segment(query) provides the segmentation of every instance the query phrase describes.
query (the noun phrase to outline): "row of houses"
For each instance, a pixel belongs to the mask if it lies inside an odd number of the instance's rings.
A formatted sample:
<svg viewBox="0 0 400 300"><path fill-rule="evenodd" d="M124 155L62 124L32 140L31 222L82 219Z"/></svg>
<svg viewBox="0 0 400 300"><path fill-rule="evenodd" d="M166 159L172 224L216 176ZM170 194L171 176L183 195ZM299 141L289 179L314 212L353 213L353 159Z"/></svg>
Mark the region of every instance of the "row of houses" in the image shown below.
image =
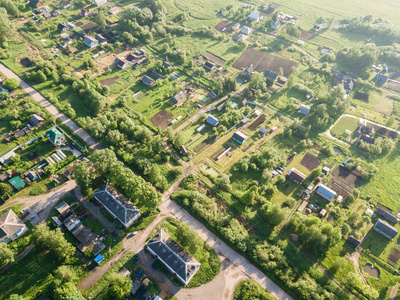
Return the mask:
<svg viewBox="0 0 400 300"><path fill-rule="evenodd" d="M28 121L27 124L24 128L9 132L5 137L4 139L9 142L10 141L16 138L18 138L33 131L34 129L44 125L44 119L40 116L36 114L33 114Z"/></svg>

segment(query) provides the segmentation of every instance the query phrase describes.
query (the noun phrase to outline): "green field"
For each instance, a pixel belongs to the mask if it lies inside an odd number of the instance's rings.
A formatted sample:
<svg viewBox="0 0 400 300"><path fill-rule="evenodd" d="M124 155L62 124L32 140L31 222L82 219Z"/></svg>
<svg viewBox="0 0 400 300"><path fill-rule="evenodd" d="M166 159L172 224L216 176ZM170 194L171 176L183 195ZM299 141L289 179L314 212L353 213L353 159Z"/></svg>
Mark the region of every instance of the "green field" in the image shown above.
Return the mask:
<svg viewBox="0 0 400 300"><path fill-rule="evenodd" d="M346 130L350 130L352 133L357 129L359 121L359 119L355 117L344 116L340 118L340 119L331 130L331 133L336 136L342 136L345 132Z"/></svg>

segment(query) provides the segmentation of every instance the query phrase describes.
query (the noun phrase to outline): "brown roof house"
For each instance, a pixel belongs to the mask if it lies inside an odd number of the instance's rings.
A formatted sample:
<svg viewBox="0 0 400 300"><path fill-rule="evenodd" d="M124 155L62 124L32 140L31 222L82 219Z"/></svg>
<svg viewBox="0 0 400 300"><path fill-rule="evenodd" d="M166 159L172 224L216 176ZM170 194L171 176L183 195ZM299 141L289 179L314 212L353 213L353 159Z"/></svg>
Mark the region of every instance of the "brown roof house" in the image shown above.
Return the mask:
<svg viewBox="0 0 400 300"><path fill-rule="evenodd" d="M302 183L306 177L306 175L294 168L293 168L287 173L287 177L291 179L293 181L298 184Z"/></svg>
<svg viewBox="0 0 400 300"><path fill-rule="evenodd" d="M28 228L22 220L10 209L9 211L8 211L4 214L0 216L0 243L8 243L17 239L26 232L28 231Z"/></svg>

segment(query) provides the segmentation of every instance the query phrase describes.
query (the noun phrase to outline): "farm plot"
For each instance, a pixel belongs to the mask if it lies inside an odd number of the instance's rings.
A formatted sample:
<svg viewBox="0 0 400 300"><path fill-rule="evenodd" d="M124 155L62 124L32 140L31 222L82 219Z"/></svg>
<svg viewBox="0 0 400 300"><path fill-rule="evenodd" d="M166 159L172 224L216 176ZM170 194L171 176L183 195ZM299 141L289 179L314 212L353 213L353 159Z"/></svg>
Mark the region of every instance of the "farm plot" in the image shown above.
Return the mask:
<svg viewBox="0 0 400 300"><path fill-rule="evenodd" d="M374 108L374 111L387 115L391 115L393 110L393 101L390 99L386 97L379 97Z"/></svg>
<svg viewBox="0 0 400 300"><path fill-rule="evenodd" d="M300 39L304 41L306 41L310 40L313 36L314 35L304 30L300 30L301 32Z"/></svg>
<svg viewBox="0 0 400 300"><path fill-rule="evenodd" d="M394 248L392 248L388 258L388 262L394 265L396 265L398 261L400 258L400 251L398 249Z"/></svg>
<svg viewBox="0 0 400 300"><path fill-rule="evenodd" d="M340 136L344 134L346 130L351 130L349 131L353 132L357 129L359 121L359 119L357 118L346 116L344 116L340 118L340 119L331 130L331 133L336 135Z"/></svg>
<svg viewBox="0 0 400 300"><path fill-rule="evenodd" d="M369 101L369 95L361 92L356 91L354 95L354 99L359 100L363 102L368 103Z"/></svg>
<svg viewBox="0 0 400 300"><path fill-rule="evenodd" d="M362 185L362 181L363 182L361 173L356 170L349 170L343 167L339 166L339 167L335 169L332 173L333 177L329 183L330 187L341 195L344 196L351 194L354 189Z"/></svg>
<svg viewBox="0 0 400 300"><path fill-rule="evenodd" d="M400 82L390 81L388 81L388 87L393 90L400 92Z"/></svg>
<svg viewBox="0 0 400 300"><path fill-rule="evenodd" d="M314 170L316 168L320 165L321 161L320 159L312 154L308 153L306 153L306 154L302 159L300 163L301 165L305 167L310 171Z"/></svg>
<svg viewBox="0 0 400 300"><path fill-rule="evenodd" d="M210 60L220 66L224 64L225 62L226 61L216 56L209 52L205 52L204 56L205 56Z"/></svg>
<svg viewBox="0 0 400 300"><path fill-rule="evenodd" d="M114 76L114 77L101 80L100 79L100 83L107 86L111 86L117 82L115 81L119 79L119 76Z"/></svg>
<svg viewBox="0 0 400 300"><path fill-rule="evenodd" d="M289 76L293 71L292 67L296 68L298 66L298 62L292 61L265 53L252 49L246 49L241 56L237 59L233 65L233 67L239 70L246 68L252 64L256 71L263 73L267 69L268 69L274 72L279 73L281 67L283 71L283 76Z"/></svg>
<svg viewBox="0 0 400 300"><path fill-rule="evenodd" d="M263 123L265 121L266 117L265 115L262 115L260 116L251 124L250 125L248 128L249 130L253 131L257 129L259 125Z"/></svg>
<svg viewBox="0 0 400 300"><path fill-rule="evenodd" d="M218 31L221 32L228 33L229 31L233 26L233 24L227 21L223 20L221 22L217 24L214 28Z"/></svg>
<svg viewBox="0 0 400 300"><path fill-rule="evenodd" d="M166 130L171 119L172 119L173 115L173 114L163 109L155 115L150 119L151 122L154 126L159 127L164 130Z"/></svg>
<svg viewBox="0 0 400 300"><path fill-rule="evenodd" d="M81 29L87 32L88 31L92 30L98 27L99 26L95 23L93 22L89 22L85 24L80 26Z"/></svg>
<svg viewBox="0 0 400 300"><path fill-rule="evenodd" d="M216 135L211 135L213 136L210 136L194 147L194 151L198 153L199 152L203 150L203 149L209 145L210 145L215 141L216 137Z"/></svg>

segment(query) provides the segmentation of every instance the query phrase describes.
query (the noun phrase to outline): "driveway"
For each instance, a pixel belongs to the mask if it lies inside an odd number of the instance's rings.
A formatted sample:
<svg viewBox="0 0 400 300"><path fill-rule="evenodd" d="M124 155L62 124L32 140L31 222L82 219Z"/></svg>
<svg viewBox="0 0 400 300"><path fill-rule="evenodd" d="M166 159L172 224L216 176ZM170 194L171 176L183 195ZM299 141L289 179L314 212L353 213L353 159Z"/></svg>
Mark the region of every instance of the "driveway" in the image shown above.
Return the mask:
<svg viewBox="0 0 400 300"><path fill-rule="evenodd" d="M67 195L73 194L74 189L78 186L74 180L70 180L64 184L51 190L50 192L37 196L30 197L24 198L16 198L8 201L4 204L0 206L0 210L6 209L9 207L20 204L24 204L30 207L30 214L24 219L25 223L32 215L36 214L38 216L31 221L34 226L44 220L46 220L55 204L62 198Z"/></svg>
<svg viewBox="0 0 400 300"><path fill-rule="evenodd" d="M104 147L92 137L84 130L80 127L46 99L37 91L25 82L13 72L4 65L0 63L0 72L3 73L6 78L15 78L19 80L20 84L20 88L43 107L52 115L58 119L89 145L93 150L101 149Z"/></svg>

